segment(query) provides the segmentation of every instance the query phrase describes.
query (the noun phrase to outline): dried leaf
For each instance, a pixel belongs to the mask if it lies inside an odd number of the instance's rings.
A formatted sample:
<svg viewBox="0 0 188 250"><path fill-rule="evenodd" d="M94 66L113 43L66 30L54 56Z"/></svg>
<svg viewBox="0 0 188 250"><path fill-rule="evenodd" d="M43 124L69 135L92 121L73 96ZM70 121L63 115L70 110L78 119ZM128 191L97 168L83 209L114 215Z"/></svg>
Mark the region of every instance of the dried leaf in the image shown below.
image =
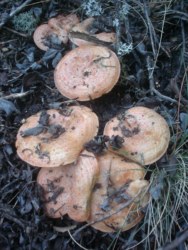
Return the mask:
<svg viewBox="0 0 188 250"><path fill-rule="evenodd" d="M55 68L58 63L62 57L62 54L59 52L58 52L52 61L52 66Z"/></svg>
<svg viewBox="0 0 188 250"><path fill-rule="evenodd" d="M48 49L45 53L42 58L44 62L45 61L48 61L56 56L57 52L57 50L53 49Z"/></svg>
<svg viewBox="0 0 188 250"><path fill-rule="evenodd" d="M0 99L0 110L3 110L6 114L8 116L12 114L14 112L19 113L19 111L15 106L13 103L13 102L3 99Z"/></svg>

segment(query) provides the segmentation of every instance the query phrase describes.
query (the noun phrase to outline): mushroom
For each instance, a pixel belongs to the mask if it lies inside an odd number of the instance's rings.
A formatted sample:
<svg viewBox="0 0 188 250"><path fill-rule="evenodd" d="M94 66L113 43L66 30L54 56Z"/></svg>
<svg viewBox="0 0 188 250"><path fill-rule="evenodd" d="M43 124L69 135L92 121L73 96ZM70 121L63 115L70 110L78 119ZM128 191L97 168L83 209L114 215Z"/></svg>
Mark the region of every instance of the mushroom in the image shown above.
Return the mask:
<svg viewBox="0 0 188 250"><path fill-rule="evenodd" d="M47 51L52 43L52 45L57 44L62 44L60 43L66 44L68 41L68 34L70 30L73 26L79 22L78 18L75 14L71 14L66 16L62 15L52 18L48 21L48 24L43 24L39 26L38 26L33 35L33 37L34 41L38 48L42 50Z"/></svg>
<svg viewBox="0 0 188 250"><path fill-rule="evenodd" d="M72 50L63 57L58 64L55 69L54 80L57 88L61 94L71 99L76 99L80 101L85 101L97 98L110 91L118 81L120 74L120 64L118 59L115 53L106 47L100 46L85 45Z"/></svg>
<svg viewBox="0 0 188 250"><path fill-rule="evenodd" d="M88 222L91 223L92 227L104 232L113 232L118 230L125 231L131 228L141 221L144 215L142 210L147 204L149 200L149 195L147 191L149 185L148 181L144 180L145 171L141 166L135 163L130 162L126 162L123 158L117 155L110 153L106 153L106 154L98 158L100 170L100 173L95 185L91 201L91 213Z"/></svg>
<svg viewBox="0 0 188 250"><path fill-rule="evenodd" d="M109 45L115 43L116 39L116 34L113 32L108 33L104 32L103 32L96 34L91 33L91 31L93 24L95 20L93 17L86 19L80 23L76 24L72 29L69 34L69 39L70 39L72 43L76 44L77 46L86 45L93 45L97 44L102 45Z"/></svg>
<svg viewBox="0 0 188 250"><path fill-rule="evenodd" d="M39 26L38 26L35 31L33 35L33 39L37 47L41 49L42 50L47 51L49 49L48 42L47 40L51 37L57 37L55 38L59 39L57 35L58 34L54 34L54 31L50 28L48 24L43 24Z"/></svg>
<svg viewBox="0 0 188 250"><path fill-rule="evenodd" d="M94 155L86 151L83 151L77 160L76 164L71 164L54 168L45 168L41 169L38 175L37 179L37 183L43 188L41 193L43 198L46 214L50 217L55 218L59 218L66 214L71 218L76 221L81 222L87 220L90 214L90 202L92 190L94 186L99 173L99 168L98 163Z"/></svg>
<svg viewBox="0 0 188 250"><path fill-rule="evenodd" d="M18 154L21 159L34 166L43 167L56 167L74 162L82 150L84 146L84 144L94 137L97 133L99 124L97 116L89 108L82 106L71 106L73 107L68 107L62 110L57 110L53 109L45 111L42 111L28 118L24 124L20 128L18 132L17 137L16 145Z"/></svg>
<svg viewBox="0 0 188 250"><path fill-rule="evenodd" d="M109 145L109 149L118 154L122 155L126 158L139 163L143 165L147 165L155 162L163 156L167 149L169 144L170 137L170 133L169 128L167 123L163 117L153 110L145 107L133 107L124 112L110 120L106 125L104 129L104 135L111 137L111 145ZM113 145L113 139L118 136L123 138L122 146L120 149Z"/></svg>

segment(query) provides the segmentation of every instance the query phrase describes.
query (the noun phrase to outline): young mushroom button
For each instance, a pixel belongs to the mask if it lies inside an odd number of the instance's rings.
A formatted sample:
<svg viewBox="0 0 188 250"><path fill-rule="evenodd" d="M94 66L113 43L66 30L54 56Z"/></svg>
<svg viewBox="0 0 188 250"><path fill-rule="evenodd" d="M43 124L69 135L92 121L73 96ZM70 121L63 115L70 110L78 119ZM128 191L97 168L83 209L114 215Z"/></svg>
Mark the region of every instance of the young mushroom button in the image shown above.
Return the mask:
<svg viewBox="0 0 188 250"><path fill-rule="evenodd" d="M17 135L16 145L18 154L21 159L34 166L43 167L56 167L74 162L77 158L80 153L83 149L85 143L92 139L97 133L99 124L97 116L89 108L82 106L73 106L60 110L55 110L53 109L45 111L40 112L28 118L24 124L20 128Z"/></svg>
<svg viewBox="0 0 188 250"><path fill-rule="evenodd" d="M76 99L80 101L85 101L95 99L110 91L118 81L120 73L120 64L118 59L115 53L106 47L100 46L85 45L77 48L71 51L64 56L58 64L55 70L54 78L56 86L60 93L65 96L71 99Z"/></svg>
<svg viewBox="0 0 188 250"><path fill-rule="evenodd" d="M153 110L145 107L134 107L124 112L123 112L109 121L106 125L104 129L104 135L111 137L111 142L109 146L109 149L118 154L122 155L126 158L144 165L152 164L162 157L166 151L168 147L170 138L170 133L168 125L164 118ZM113 139L117 136L122 137L123 141L121 149L115 147L115 142L113 145Z"/></svg>

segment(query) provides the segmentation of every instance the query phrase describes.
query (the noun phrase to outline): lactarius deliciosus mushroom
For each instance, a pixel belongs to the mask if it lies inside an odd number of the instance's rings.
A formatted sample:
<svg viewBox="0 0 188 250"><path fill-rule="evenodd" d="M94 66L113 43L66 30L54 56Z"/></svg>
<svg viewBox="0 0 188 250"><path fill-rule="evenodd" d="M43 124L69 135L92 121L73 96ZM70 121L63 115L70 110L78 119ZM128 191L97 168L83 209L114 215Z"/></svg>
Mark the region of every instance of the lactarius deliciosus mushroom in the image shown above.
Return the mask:
<svg viewBox="0 0 188 250"><path fill-rule="evenodd" d="M103 45L109 45L115 43L116 39L116 34L113 32L108 33L104 32L103 32L96 34L91 33L92 26L95 20L93 17L85 19L83 22L82 22L75 25L72 29L69 34L69 38L72 42L78 46L85 45L92 45L96 44Z"/></svg>
<svg viewBox="0 0 188 250"><path fill-rule="evenodd" d="M168 125L164 118L153 110L145 107L133 107L110 120L106 125L104 130L104 134L112 138L118 136L122 137L124 141L121 148L117 149L114 145L110 146L110 150L112 150L117 153L125 156L126 158L139 163L143 165L147 165L155 162L163 156L167 149L169 144L170 137L170 133Z"/></svg>
<svg viewBox="0 0 188 250"><path fill-rule="evenodd" d="M60 15L56 17L50 19L47 24L43 24L39 26L38 26L33 35L33 38L36 45L42 50L46 51L55 43L60 43L66 44L68 41L68 34L70 30L73 26L79 22L79 21L78 17L74 14L69 14L71 15L63 16L65 15Z"/></svg>
<svg viewBox="0 0 188 250"><path fill-rule="evenodd" d="M92 194L91 205L91 213L88 222L92 223L92 227L104 232L125 231L131 228L141 221L144 215L142 211L147 204L149 200L149 195L147 191L149 185L148 181L143 179L145 174L144 169L139 165L135 163L127 162L120 156L109 153L99 157L98 162L99 160L100 173L98 178L96 182L94 190Z"/></svg>
<svg viewBox="0 0 188 250"><path fill-rule="evenodd" d="M16 148L17 146L17 152L21 159L34 166L43 167L56 167L74 162L77 158L84 146L84 144L94 137L97 133L99 124L97 116L89 108L82 106L72 106L66 108L62 110L57 110L53 109L45 111L40 112L28 118L24 124L20 128L17 135Z"/></svg>
<svg viewBox="0 0 188 250"><path fill-rule="evenodd" d="M65 166L61 166L57 168L45 168L41 169L38 175L37 180L38 184L42 187L42 194L46 213L49 217L56 218L62 217L63 215L68 214L70 218L74 220L79 222L86 221L90 214L90 203L92 191L99 173L99 168L98 163L94 155L84 150L75 164L70 164Z"/></svg>
<svg viewBox="0 0 188 250"><path fill-rule="evenodd" d="M115 53L106 47L100 46L85 45L77 48L71 51L64 56L60 61L56 67L54 76L55 84L60 93L65 96L71 99L76 99L80 101L84 101L88 100L95 99L110 91L118 81L120 73L120 64L118 59Z"/></svg>

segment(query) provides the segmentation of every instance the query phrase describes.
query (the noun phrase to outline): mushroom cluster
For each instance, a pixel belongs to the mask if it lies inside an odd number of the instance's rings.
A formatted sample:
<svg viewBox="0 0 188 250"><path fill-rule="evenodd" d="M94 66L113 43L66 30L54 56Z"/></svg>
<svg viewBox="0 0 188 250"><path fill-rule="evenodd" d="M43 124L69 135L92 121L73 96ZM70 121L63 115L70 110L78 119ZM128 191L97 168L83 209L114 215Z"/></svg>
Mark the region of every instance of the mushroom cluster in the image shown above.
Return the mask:
<svg viewBox="0 0 188 250"><path fill-rule="evenodd" d="M107 232L111 232L119 230L124 231L129 229L138 223L143 217L142 209L146 206L149 200L148 189L149 185L148 181L144 180L145 175L145 171L143 167L136 163L125 160L123 157L108 151L98 157L92 153L84 150L84 145L95 137L98 131L99 122L97 116L88 108L84 106L73 106L60 110L53 109L40 112L28 118L20 128L18 132L16 144L18 154L21 159L34 166L41 167L37 179L38 183L42 189L43 198L45 211L48 216L54 218L60 218L67 213L71 219L80 222L88 221L93 227L101 231Z"/></svg>
<svg viewBox="0 0 188 250"><path fill-rule="evenodd" d="M74 163L56 168L42 168L38 175L37 182L42 187L46 214L50 217L55 218L59 218L66 214L68 214L71 219L80 222L88 221L93 223L92 227L104 232L111 232L119 230L124 231L132 227L140 221L143 217L142 209L147 205L149 199L149 195L147 191L149 185L148 181L144 180L145 172L143 168L138 164L126 161L121 157L112 153L107 153L101 156L95 157L95 155L85 150L80 155L76 163Z"/></svg>
<svg viewBox="0 0 188 250"><path fill-rule="evenodd" d="M79 23L78 17L74 14L67 15L69 16L60 15L49 20L47 24L43 24L38 27L34 33L34 41L39 48L46 50L50 47L50 41L54 41L66 44L69 38L73 43L79 47L72 50L63 57L55 68L54 78L55 84L59 92L64 96L70 99L75 99L81 101L86 101L98 98L104 94L108 93L115 85L118 81L120 74L120 63L118 58L114 52L106 46L114 43L116 39L115 32L108 33L104 32L97 34L92 34L91 32L92 26L95 20L93 17L85 20Z"/></svg>
<svg viewBox="0 0 188 250"><path fill-rule="evenodd" d="M95 34L92 28L95 21L94 17L85 19L84 21L80 22L78 17L74 14L65 15L61 14L48 20L48 23L41 24L35 31L33 37L34 41L38 48L45 51L54 46L55 44L60 43L67 44L68 40L69 40L74 44L78 46L85 45L94 45L98 44L99 45L108 46L116 42L116 36L114 32L103 32Z"/></svg>
<svg viewBox="0 0 188 250"><path fill-rule="evenodd" d="M163 156L169 146L170 132L167 124L163 117L154 111L144 107L134 107L129 109L108 121L104 129L104 135L107 139L105 143L105 150L100 156L86 150L86 145L98 134L99 122L97 115L85 106L71 106L63 109L42 111L28 118L18 131L16 145L18 154L20 158L33 166L41 167L37 179L42 191L45 211L48 216L54 218L60 218L67 213L71 219L80 222L87 222L95 228L103 232L126 231L141 221L144 215L143 210L149 202L149 183L145 178L145 171L144 166L153 163ZM44 42L48 35L57 37L61 42L66 43L69 39L78 46L63 57L56 67L54 77L56 86L60 93L68 98L83 101L98 98L112 89L119 79L120 73L120 63L115 53L103 44L115 42L115 35L109 32L107 38L104 33L91 34L91 27L95 18L89 18L80 23L76 15L71 14L67 16L61 15L50 19L47 24L43 24L34 32L34 40L43 43L37 47L46 50L50 47ZM38 36L41 27L43 28L42 35ZM101 41L100 46L94 41Z"/></svg>

